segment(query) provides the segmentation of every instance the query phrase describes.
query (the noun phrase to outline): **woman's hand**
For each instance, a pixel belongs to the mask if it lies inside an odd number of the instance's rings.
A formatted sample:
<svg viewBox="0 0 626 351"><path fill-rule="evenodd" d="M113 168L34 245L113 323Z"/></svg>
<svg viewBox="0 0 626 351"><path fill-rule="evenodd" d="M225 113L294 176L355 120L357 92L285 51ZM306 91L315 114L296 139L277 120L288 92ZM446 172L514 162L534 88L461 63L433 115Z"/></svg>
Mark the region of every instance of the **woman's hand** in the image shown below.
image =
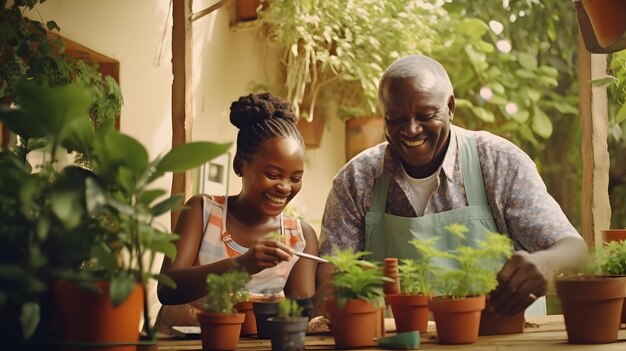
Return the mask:
<svg viewBox="0 0 626 351"><path fill-rule="evenodd" d="M236 258L236 262L245 269L248 273L253 274L257 273L266 268L272 267L283 261L288 261L294 253L293 249L292 249L280 241L262 238L256 241L249 249L246 253Z"/></svg>

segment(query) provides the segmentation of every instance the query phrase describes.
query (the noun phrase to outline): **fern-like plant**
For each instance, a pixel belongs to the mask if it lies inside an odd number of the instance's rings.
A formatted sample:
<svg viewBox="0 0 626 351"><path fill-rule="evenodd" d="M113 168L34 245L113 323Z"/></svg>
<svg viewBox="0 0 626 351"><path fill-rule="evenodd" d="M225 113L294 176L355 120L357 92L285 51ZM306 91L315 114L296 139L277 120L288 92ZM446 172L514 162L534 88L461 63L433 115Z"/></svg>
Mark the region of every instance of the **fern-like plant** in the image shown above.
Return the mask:
<svg viewBox="0 0 626 351"><path fill-rule="evenodd" d="M361 299L366 301L377 307L381 307L384 303L383 280L392 281L394 280L383 276L381 267L378 263L370 262L363 259L370 252L353 252L349 249L343 250L336 248L333 256L323 256L337 268L332 276L331 282L334 286L339 308L343 308L346 302L351 299Z"/></svg>
<svg viewBox="0 0 626 351"><path fill-rule="evenodd" d="M206 279L208 292L205 304L205 311L211 313L226 314L228 315L237 313L235 306L238 303L247 300L249 294L245 290L246 285L250 279L250 276L247 272L237 269L219 275L215 274L208 274Z"/></svg>
<svg viewBox="0 0 626 351"><path fill-rule="evenodd" d="M436 295L454 298L460 298L485 295L494 289L497 285L497 274L501 268L504 261L512 255L513 247L509 238L501 234L488 231L484 239L476 241L474 246L461 244L468 229L465 225L453 224L445 228L456 238L459 243L455 249L440 252L439 257L451 260L453 264L448 267L442 267L437 273L432 284L433 289Z"/></svg>
<svg viewBox="0 0 626 351"><path fill-rule="evenodd" d="M402 259L398 267L400 279L400 286L401 292L410 295L415 295L419 294L430 295L432 291L432 282L440 268L430 261L434 258L444 254L434 246L435 242L440 238L434 237L426 240L418 240L416 239L409 241L417 250L420 256L414 259Z"/></svg>

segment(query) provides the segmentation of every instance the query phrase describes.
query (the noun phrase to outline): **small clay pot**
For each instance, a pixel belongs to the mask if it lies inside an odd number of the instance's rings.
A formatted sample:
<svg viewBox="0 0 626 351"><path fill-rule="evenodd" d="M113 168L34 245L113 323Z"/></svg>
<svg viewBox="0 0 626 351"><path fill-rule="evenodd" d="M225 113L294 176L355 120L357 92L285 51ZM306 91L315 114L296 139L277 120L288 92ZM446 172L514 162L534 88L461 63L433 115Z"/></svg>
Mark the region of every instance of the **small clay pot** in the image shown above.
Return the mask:
<svg viewBox="0 0 626 351"><path fill-rule="evenodd" d="M434 316L439 343L444 344L468 344L477 342L481 315L481 311L485 308L485 296L479 296L477 297L469 297L462 299L435 298L430 301L429 306Z"/></svg>
<svg viewBox="0 0 626 351"><path fill-rule="evenodd" d="M569 343L579 344L593 344L613 342L617 340L620 323L621 312L626 294L626 277L578 276L556 278L556 285L557 295L561 301Z"/></svg>
<svg viewBox="0 0 626 351"><path fill-rule="evenodd" d="M391 306L398 333L418 330L425 333L427 330L429 311L428 305L429 297L422 295L394 294L396 295L387 295L386 298L387 304Z"/></svg>

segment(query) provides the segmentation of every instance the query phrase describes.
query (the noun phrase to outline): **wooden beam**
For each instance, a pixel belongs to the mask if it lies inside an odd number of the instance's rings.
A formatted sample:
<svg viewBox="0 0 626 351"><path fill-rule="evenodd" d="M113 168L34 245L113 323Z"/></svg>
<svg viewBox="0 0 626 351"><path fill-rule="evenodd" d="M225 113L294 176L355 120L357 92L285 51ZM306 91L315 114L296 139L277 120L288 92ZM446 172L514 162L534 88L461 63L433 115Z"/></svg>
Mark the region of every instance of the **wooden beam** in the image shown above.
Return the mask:
<svg viewBox="0 0 626 351"><path fill-rule="evenodd" d="M189 142L191 138L192 107L191 100L191 45L192 37L191 32L192 28L191 17L191 0L173 0L172 56L173 81L172 86L172 148ZM173 174L171 195L183 194L185 200L191 196L191 171L183 173ZM179 211L171 211L171 226L173 230L179 215Z"/></svg>
<svg viewBox="0 0 626 351"><path fill-rule="evenodd" d="M609 158L607 142L608 131L607 94L605 87L592 87L590 81L606 76L607 58L605 54L590 54L586 49L580 34L578 43L579 59L579 106L582 130L582 145L583 179L581 201L582 199L582 236L591 248L601 243L601 235L600 230L610 228L610 221L611 211L608 190Z"/></svg>

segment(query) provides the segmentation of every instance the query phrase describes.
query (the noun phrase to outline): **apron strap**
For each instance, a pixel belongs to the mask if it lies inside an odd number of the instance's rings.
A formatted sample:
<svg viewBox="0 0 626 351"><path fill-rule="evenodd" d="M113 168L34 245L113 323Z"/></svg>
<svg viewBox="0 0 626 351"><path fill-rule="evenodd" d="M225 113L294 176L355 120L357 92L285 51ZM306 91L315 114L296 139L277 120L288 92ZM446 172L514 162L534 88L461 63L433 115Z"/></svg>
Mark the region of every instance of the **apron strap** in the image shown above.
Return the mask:
<svg viewBox="0 0 626 351"><path fill-rule="evenodd" d="M373 212L377 212L384 213L385 209L389 186L390 182L390 178L388 174L383 173L382 177L376 182L374 186L374 190L372 195L371 206L369 211Z"/></svg>
<svg viewBox="0 0 626 351"><path fill-rule="evenodd" d="M480 162L476 144L474 137L466 134L457 128L457 139L459 147L462 172L466 194L469 206L486 206L488 205L482 173L480 166Z"/></svg>

